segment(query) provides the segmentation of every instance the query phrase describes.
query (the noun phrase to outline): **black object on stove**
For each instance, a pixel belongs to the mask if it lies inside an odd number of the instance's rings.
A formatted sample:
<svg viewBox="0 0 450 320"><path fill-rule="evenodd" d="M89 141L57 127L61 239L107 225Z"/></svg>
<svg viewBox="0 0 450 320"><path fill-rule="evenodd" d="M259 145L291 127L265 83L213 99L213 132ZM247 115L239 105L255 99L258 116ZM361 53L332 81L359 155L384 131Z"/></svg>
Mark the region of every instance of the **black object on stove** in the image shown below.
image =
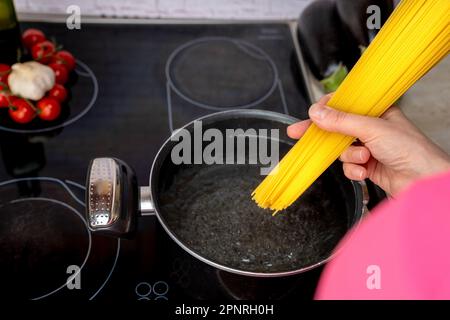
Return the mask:
<svg viewBox="0 0 450 320"><path fill-rule="evenodd" d="M21 28L36 27L53 37L77 57L76 77L71 86L71 98L64 118L50 125L39 123L20 127L7 121L5 111L0 111L0 271L1 295L6 298L32 299L129 300L180 299L195 298L203 295L190 294L188 287L189 279L183 278L183 258L174 259L166 254L168 246L172 245L153 217L139 218L137 237L127 240L119 240L90 234L84 219L84 181L88 163L93 157L110 156L122 159L136 169L139 185L147 185L152 161L163 141L169 137L171 131L201 116L224 109L249 108L272 110L305 119L309 102L288 24L155 25L107 24L83 24L82 29L69 31L63 23L24 23ZM298 285L286 285L289 281L272 279L263 291L249 278L242 291L241 281L228 274L221 275L225 287L214 291L212 298L311 298L320 269L306 275Z"/></svg>

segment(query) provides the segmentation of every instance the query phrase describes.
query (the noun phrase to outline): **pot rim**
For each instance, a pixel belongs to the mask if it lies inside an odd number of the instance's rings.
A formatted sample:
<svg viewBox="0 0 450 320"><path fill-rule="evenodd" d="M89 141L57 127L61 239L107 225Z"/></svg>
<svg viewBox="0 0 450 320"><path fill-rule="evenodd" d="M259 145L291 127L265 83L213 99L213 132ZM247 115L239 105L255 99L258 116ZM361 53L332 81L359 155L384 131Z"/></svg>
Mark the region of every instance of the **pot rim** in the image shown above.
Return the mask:
<svg viewBox="0 0 450 320"><path fill-rule="evenodd" d="M294 270L277 272L258 272L242 270L234 268L215 262L204 257L193 250L183 243L171 230L159 213L159 206L154 200L156 197L152 182L155 176L157 162L160 160L161 154L166 150L167 146L171 141L172 134L169 138L167 138L158 151L153 161L149 178L149 184L154 208L154 212L159 222L171 239L185 251L197 259L207 264L212 267L228 272L240 275L263 278L284 277L299 274L316 268L323 265L333 258L340 249L339 245L335 249L328 257L314 264ZM292 116L276 112L257 109L245 110L227 110L213 113L196 119L184 125L181 129L186 129L192 126L195 121L212 120L219 120L225 118L230 115L254 116L269 120L276 120L289 125L300 120ZM355 207L355 212L359 217L348 230L358 227L366 210L363 198L363 186L357 181L349 180L352 184L356 200Z"/></svg>

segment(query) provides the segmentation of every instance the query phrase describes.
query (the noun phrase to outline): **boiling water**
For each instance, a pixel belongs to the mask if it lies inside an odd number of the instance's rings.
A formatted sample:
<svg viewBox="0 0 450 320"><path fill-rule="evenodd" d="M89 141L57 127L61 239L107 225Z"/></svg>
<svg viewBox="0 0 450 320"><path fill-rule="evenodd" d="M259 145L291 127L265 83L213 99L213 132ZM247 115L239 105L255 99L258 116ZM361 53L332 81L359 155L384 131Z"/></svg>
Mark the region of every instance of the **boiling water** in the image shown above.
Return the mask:
<svg viewBox="0 0 450 320"><path fill-rule="evenodd" d="M161 211L169 227L181 241L198 254L220 264L237 269L256 272L278 272L294 270L316 263L329 256L333 249L346 231L348 226L347 214L338 183L331 177L322 177L292 206L273 217L270 211L259 208L251 198L251 193L262 179L258 166L242 165L224 165L198 166L184 167L176 174L170 187L160 195Z"/></svg>

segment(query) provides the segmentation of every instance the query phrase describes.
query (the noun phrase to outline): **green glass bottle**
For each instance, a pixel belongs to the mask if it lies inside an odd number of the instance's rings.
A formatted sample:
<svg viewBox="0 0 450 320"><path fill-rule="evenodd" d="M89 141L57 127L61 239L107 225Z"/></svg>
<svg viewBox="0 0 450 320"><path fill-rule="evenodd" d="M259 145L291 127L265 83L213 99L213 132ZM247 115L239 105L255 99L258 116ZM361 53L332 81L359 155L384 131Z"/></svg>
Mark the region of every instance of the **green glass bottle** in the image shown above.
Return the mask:
<svg viewBox="0 0 450 320"><path fill-rule="evenodd" d="M14 5L12 0L0 0L0 63L12 64L18 61L21 53L21 38L20 29L15 10Z"/></svg>

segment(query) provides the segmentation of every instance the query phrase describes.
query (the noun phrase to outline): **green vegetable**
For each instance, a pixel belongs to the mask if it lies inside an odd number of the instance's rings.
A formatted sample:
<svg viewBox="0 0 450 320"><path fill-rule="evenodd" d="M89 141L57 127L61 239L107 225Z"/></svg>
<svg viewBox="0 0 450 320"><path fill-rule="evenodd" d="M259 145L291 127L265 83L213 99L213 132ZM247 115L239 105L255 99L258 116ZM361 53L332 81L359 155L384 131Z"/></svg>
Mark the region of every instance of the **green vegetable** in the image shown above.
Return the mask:
<svg viewBox="0 0 450 320"><path fill-rule="evenodd" d="M347 67L340 63L339 65L333 73L329 76L320 81L323 86L324 92L328 93L336 91L339 86L343 81L347 75L348 71Z"/></svg>

